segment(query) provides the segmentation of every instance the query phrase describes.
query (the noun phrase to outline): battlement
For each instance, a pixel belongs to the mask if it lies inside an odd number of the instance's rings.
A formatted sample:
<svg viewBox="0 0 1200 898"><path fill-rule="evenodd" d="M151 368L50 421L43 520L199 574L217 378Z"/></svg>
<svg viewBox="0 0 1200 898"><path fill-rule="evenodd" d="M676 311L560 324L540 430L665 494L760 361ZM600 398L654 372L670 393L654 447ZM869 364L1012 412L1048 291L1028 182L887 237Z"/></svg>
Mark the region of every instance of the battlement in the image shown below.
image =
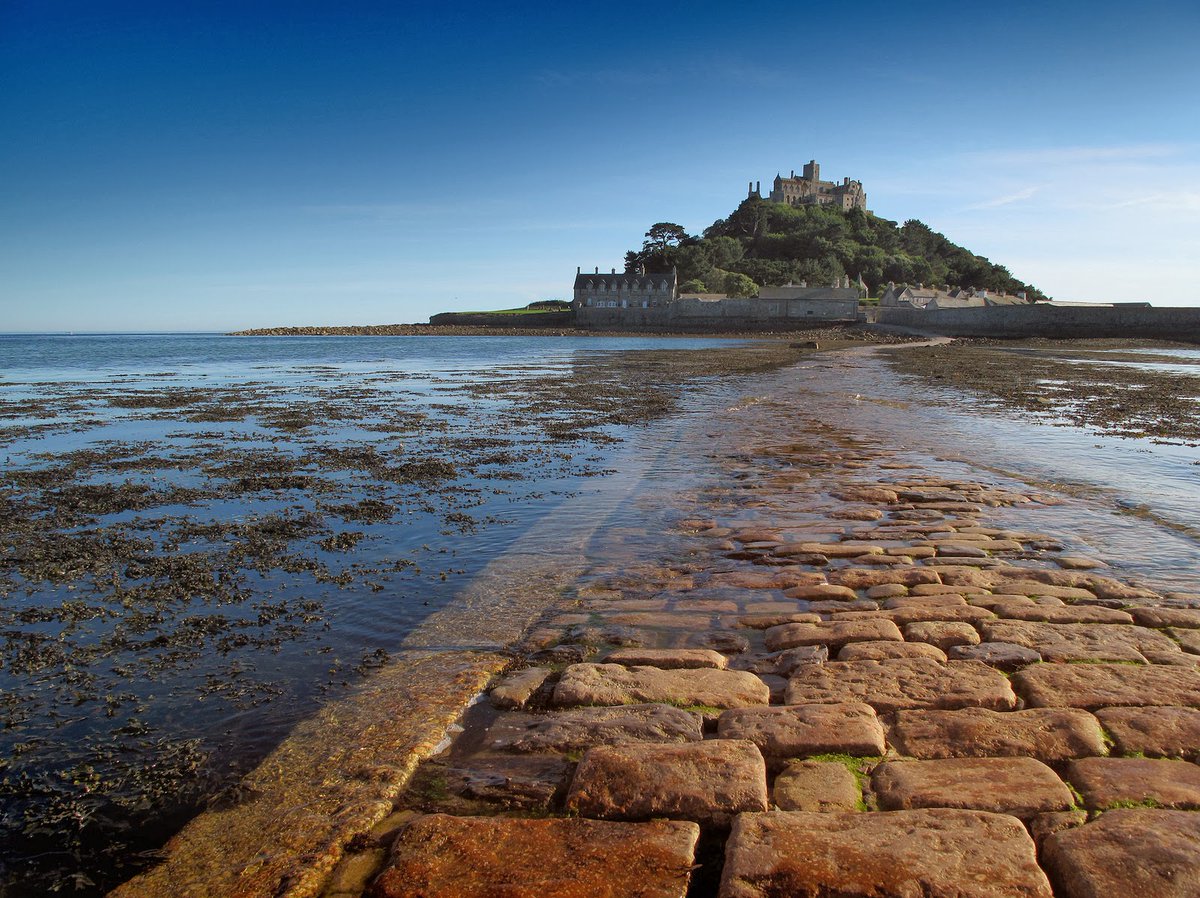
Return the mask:
<svg viewBox="0 0 1200 898"><path fill-rule="evenodd" d="M799 177L793 169L787 179L777 173L768 200L796 206L803 205L835 205L845 210L856 208L866 210L866 195L861 182L846 177L839 183L820 180L820 165L814 160L810 160L803 168ZM749 197L761 196L761 182L751 182L748 192Z"/></svg>

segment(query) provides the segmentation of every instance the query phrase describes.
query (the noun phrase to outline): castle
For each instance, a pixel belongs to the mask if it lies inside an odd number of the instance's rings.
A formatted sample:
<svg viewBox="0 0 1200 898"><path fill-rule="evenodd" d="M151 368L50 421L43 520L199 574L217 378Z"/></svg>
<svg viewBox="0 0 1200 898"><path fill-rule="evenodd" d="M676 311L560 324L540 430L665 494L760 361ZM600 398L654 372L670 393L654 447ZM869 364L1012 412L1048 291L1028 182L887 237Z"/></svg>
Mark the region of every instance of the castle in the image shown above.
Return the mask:
<svg viewBox="0 0 1200 898"><path fill-rule="evenodd" d="M820 180L820 166L813 160L804 166L800 178L793 169L789 178L775 177L769 197L771 201L797 206L802 205L835 205L846 211L857 208L866 211L866 195L861 182L844 178L841 184ZM750 182L747 197L761 197L760 182Z"/></svg>

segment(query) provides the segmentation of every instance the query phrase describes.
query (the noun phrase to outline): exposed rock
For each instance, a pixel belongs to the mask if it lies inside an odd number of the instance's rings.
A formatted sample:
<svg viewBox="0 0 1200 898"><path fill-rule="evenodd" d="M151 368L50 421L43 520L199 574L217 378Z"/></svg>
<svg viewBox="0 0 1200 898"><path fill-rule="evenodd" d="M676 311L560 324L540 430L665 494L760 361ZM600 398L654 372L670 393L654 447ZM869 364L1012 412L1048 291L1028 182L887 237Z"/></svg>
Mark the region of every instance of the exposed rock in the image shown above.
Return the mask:
<svg viewBox="0 0 1200 898"><path fill-rule="evenodd" d="M1114 753L1129 754L1138 753L1153 757L1180 757L1192 760L1200 758L1200 710L1182 707L1113 707L1097 710L1096 715L1114 741Z"/></svg>
<svg viewBox="0 0 1200 898"><path fill-rule="evenodd" d="M848 587L824 583L823 584L803 585L784 590L784 595L789 598L803 600L854 600L858 598L856 591Z"/></svg>
<svg viewBox="0 0 1200 898"><path fill-rule="evenodd" d="M818 623L787 624L767 630L765 634L765 646L772 651L808 645L827 645L833 651L850 642L890 640L899 641L903 638L899 629L892 621L881 619L868 619L857 621L822 621Z"/></svg>
<svg viewBox="0 0 1200 898"><path fill-rule="evenodd" d="M1068 811L1048 812L1036 815L1028 823L1029 831L1039 849L1046 838L1058 832L1083 825L1087 820L1087 811L1078 809Z"/></svg>
<svg viewBox="0 0 1200 898"><path fill-rule="evenodd" d="M635 894L649 898L685 898L699 830L695 823L672 821L633 824L577 819L523 819L456 817L438 814L419 818L402 831L392 850L391 862L370 889L369 898L538 898L623 898Z"/></svg>
<svg viewBox="0 0 1200 898"><path fill-rule="evenodd" d="M1200 809L1200 766L1187 761L1135 758L1087 758L1070 763L1066 776L1081 794L1088 810L1100 810L1122 805L1149 803L1162 807L1183 810Z"/></svg>
<svg viewBox="0 0 1200 898"><path fill-rule="evenodd" d="M878 660L894 658L929 658L942 662L947 660L946 653L934 645L918 642L871 641L846 644L837 654L837 661Z"/></svg>
<svg viewBox="0 0 1200 898"><path fill-rule="evenodd" d="M1180 628L1170 627L1167 631L1172 638L1177 641L1180 647L1185 651L1191 654L1200 654L1200 630L1188 628Z"/></svg>
<svg viewBox="0 0 1200 898"><path fill-rule="evenodd" d="M1133 625L1109 624L1053 624L1025 621L999 620L981 624L981 630L985 638L990 641L1013 643L1037 650L1046 661L1057 662L1086 661L1123 661L1146 662L1143 651L1171 652L1177 648L1166 636L1154 630Z"/></svg>
<svg viewBox="0 0 1200 898"><path fill-rule="evenodd" d="M1200 672L1191 669L1153 665L1103 664L1038 664L1014 673L1011 681L1030 707L1072 707L1093 710L1107 706L1144 705L1165 705L1200 707Z"/></svg>
<svg viewBox="0 0 1200 898"><path fill-rule="evenodd" d="M1200 893L1200 814L1181 811L1138 809L1119 809L1105 813L1090 824L1056 833L1045 840L1042 851L1043 861L1062 898L1114 898L1128 896L1139 898L1193 898Z"/></svg>
<svg viewBox="0 0 1200 898"><path fill-rule="evenodd" d="M906 641L924 643L935 646L944 652L954 646L979 644L980 639L979 634L971 624L951 621L916 621L905 625L903 633Z"/></svg>
<svg viewBox="0 0 1200 898"><path fill-rule="evenodd" d="M885 583L870 587L866 591L867 597L873 599L886 599L904 596L908 593L908 588L902 584L894 583Z"/></svg>
<svg viewBox="0 0 1200 898"><path fill-rule="evenodd" d="M547 811L555 795L565 782L569 766L563 758L552 756L499 756L480 754L456 764L445 766L441 771L448 793L464 799L487 802L508 809ZM451 810L448 806L438 810Z"/></svg>
<svg viewBox="0 0 1200 898"><path fill-rule="evenodd" d="M641 704L610 707L589 707L564 710L548 715L513 714L501 715L489 726L482 743L490 749L523 752L552 752L565 753L579 752L598 745L618 745L647 742L656 743L677 743L699 741L703 738L702 718L697 714L664 704Z"/></svg>
<svg viewBox="0 0 1200 898"><path fill-rule="evenodd" d="M800 646L779 652L774 658L774 673L784 677L789 677L797 670L807 665L822 664L828 660L829 652L828 647L824 645L814 645L810 646Z"/></svg>
<svg viewBox="0 0 1200 898"><path fill-rule="evenodd" d="M757 745L768 762L774 766L787 759L834 753L861 756L878 756L885 752L885 731L871 706L861 703L846 703L736 709L724 712L718 720L718 733L721 738L749 740Z"/></svg>
<svg viewBox="0 0 1200 898"><path fill-rule="evenodd" d="M818 614L806 612L790 611L772 613L764 612L741 615L738 619L738 625L746 628L763 630L791 623L819 623L822 619Z"/></svg>
<svg viewBox="0 0 1200 898"><path fill-rule="evenodd" d="M536 665L551 665L580 663L597 651L594 646L578 644L561 644L538 650L525 657L527 662Z"/></svg>
<svg viewBox="0 0 1200 898"><path fill-rule="evenodd" d="M614 664L577 664L568 668L555 688L553 702L560 707L578 705L613 705L662 702L686 706L703 705L725 708L767 704L770 696L768 687L754 674L741 671L701 669L689 670L664 670L648 667L626 667Z"/></svg>
<svg viewBox="0 0 1200 898"><path fill-rule="evenodd" d="M567 795L566 808L585 817L626 820L640 820L662 817L691 820L702 823L720 823L735 813L767 810L766 769L762 755L752 742L737 740L713 740L685 745L650 745L604 746L589 750L580 762Z"/></svg>
<svg viewBox="0 0 1200 898"><path fill-rule="evenodd" d="M884 584L893 584L911 587L921 584L940 583L938 572L932 570L914 567L881 569L877 568L867 569L850 567L832 571L828 575L829 582L855 589L865 589Z"/></svg>
<svg viewBox="0 0 1200 898"><path fill-rule="evenodd" d="M1135 621L1142 626L1153 627L1200 628L1200 609L1153 606L1149 607L1134 608L1129 611Z"/></svg>
<svg viewBox="0 0 1200 898"><path fill-rule="evenodd" d="M864 702L883 712L915 708L954 709L974 706L1006 711L1015 707L1016 697L1004 676L986 665L971 661L940 663L930 659L910 658L870 661L832 662L823 666L800 669L789 683L785 698L788 704Z"/></svg>
<svg viewBox="0 0 1200 898"><path fill-rule="evenodd" d="M857 808L861 799L861 791L856 775L846 766L838 762L804 760L791 762L776 778L772 790L772 803L781 810L823 812L844 810L851 811Z"/></svg>
<svg viewBox="0 0 1200 898"><path fill-rule="evenodd" d="M979 708L952 711L916 710L898 712L891 733L892 742L902 754L919 759L1028 756L1049 763L1105 753L1104 735L1096 718L1087 712L1073 709L1035 709L1001 713Z"/></svg>
<svg viewBox="0 0 1200 898"><path fill-rule="evenodd" d="M976 660L1002 671L1014 671L1042 660L1040 654L1035 650L1009 643L995 642L982 642L977 645L961 645L952 647L947 653L948 658L955 660Z"/></svg>
<svg viewBox="0 0 1200 898"><path fill-rule="evenodd" d="M945 593L941 594L925 595L918 594L892 597L883 603L883 609L900 609L957 606L963 606L967 604L966 600L961 594L953 593Z"/></svg>
<svg viewBox="0 0 1200 898"><path fill-rule="evenodd" d="M1018 620L1065 624L1070 623L1093 623L1130 624L1134 622L1133 617L1127 612L1095 605L1051 606L1041 604L1009 603L992 605L992 610L998 617Z"/></svg>
<svg viewBox="0 0 1200 898"><path fill-rule="evenodd" d="M1049 884L1036 863L1034 844L1018 820L1010 816L968 811L939 809L880 813L831 812L827 813L781 812L742 816L736 821L729 839L719 898L789 898L831 896L861 898L1052 898Z"/></svg>
<svg viewBox="0 0 1200 898"><path fill-rule="evenodd" d="M532 667L506 675L498 685L492 688L489 697L494 706L501 709L513 709L522 707L543 684L552 672L549 668Z"/></svg>
<svg viewBox="0 0 1200 898"><path fill-rule="evenodd" d="M712 649L726 655L734 655L749 651L750 643L744 636L734 633L719 631L710 631L702 633L692 633L687 636L686 644L692 647Z"/></svg>
<svg viewBox="0 0 1200 898"><path fill-rule="evenodd" d="M636 649L631 648L614 650L604 657L603 662L631 666L649 666L664 669L684 669L707 668L722 670L726 668L728 663L724 655L710 649Z"/></svg>
<svg viewBox="0 0 1200 898"><path fill-rule="evenodd" d="M890 762L879 765L872 773L871 786L882 810L905 810L936 807L981 810L1009 814L1027 820L1038 813L1069 810L1075 802L1068 788L1045 764L1028 757L1007 758L956 758L952 759Z"/></svg>

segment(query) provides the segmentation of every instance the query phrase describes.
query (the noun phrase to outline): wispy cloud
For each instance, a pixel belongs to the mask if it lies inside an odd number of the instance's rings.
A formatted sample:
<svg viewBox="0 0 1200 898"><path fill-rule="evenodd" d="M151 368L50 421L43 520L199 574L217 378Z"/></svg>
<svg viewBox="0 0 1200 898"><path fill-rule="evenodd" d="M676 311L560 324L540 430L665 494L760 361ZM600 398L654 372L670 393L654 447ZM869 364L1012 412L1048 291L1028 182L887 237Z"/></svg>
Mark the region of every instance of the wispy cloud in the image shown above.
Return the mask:
<svg viewBox="0 0 1200 898"><path fill-rule="evenodd" d="M995 208L1021 202L1032 198L1041 188L1037 186L1031 186L1015 192L970 205L966 208L977 210Z"/></svg>

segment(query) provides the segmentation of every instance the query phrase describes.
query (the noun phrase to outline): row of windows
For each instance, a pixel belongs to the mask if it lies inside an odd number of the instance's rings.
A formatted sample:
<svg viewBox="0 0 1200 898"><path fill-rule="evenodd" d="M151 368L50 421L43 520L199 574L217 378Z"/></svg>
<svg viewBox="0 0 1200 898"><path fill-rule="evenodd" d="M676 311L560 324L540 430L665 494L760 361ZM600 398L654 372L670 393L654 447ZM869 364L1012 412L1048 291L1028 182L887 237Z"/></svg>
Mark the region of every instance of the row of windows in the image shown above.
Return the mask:
<svg viewBox="0 0 1200 898"><path fill-rule="evenodd" d="M627 282L615 284L609 289L603 281L596 287L591 280L589 281L584 289L590 292L596 291L603 292L625 290L635 289L636 285L632 286ZM657 288L651 283L647 283L644 287L640 288L652 292L659 288L665 292L668 288L667 282L664 279Z"/></svg>
<svg viewBox="0 0 1200 898"><path fill-rule="evenodd" d="M600 300L593 302L592 298L588 297L585 304L589 307L606 308L630 308L628 300L615 301L617 300ZM658 303L652 303L647 300L641 300L641 308L657 307Z"/></svg>

